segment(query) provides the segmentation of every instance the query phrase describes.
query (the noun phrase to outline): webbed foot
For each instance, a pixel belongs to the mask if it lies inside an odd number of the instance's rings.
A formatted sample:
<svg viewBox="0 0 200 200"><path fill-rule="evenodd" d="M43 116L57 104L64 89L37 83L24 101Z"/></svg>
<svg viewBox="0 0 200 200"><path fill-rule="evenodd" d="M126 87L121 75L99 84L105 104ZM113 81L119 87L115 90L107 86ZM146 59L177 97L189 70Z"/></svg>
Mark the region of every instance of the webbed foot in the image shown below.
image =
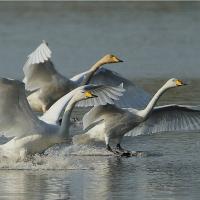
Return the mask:
<svg viewBox="0 0 200 200"><path fill-rule="evenodd" d="M143 154L143 152L141 151L131 151L123 149L120 144L117 144L116 147L119 155L120 153L122 157L127 157L142 156Z"/></svg>

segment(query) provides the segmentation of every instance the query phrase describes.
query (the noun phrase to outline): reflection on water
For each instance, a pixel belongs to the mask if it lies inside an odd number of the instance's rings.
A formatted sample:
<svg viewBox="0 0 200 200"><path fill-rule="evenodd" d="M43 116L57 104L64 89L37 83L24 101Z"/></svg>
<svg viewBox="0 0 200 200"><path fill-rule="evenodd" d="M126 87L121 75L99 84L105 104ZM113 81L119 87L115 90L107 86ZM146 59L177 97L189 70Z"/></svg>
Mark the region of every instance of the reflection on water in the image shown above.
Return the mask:
<svg viewBox="0 0 200 200"><path fill-rule="evenodd" d="M102 2L20 2L0 2L0 55L1 61L0 72L1 76L16 78L23 78L22 66L25 61L25 57L44 39L48 41L53 52L53 59L59 71L69 77L85 70L99 58L106 53L112 53L117 55L126 62L113 66L114 70L133 80L153 94L168 79L172 77L181 78L189 82L189 86L170 90L161 99L159 104L166 104L173 103L198 105L200 101L199 81L200 67L199 53L200 51L199 38L200 2L185 2L181 3L175 2L112 2L108 3ZM36 155L30 161L17 163L0 159L0 198L5 199L109 199L155 199L171 200L176 199L199 199L200 193L200 162L199 158L200 148L200 133L177 134L171 134L126 138L122 143L127 149L144 151L153 156L148 156L126 159L113 156L93 156L95 154L105 154L104 146L97 147L77 146L56 146L47 151L48 155ZM72 156L71 153L84 154L92 153L92 156ZM72 127L72 133L80 131L80 127ZM76 110L81 116L82 112Z"/></svg>

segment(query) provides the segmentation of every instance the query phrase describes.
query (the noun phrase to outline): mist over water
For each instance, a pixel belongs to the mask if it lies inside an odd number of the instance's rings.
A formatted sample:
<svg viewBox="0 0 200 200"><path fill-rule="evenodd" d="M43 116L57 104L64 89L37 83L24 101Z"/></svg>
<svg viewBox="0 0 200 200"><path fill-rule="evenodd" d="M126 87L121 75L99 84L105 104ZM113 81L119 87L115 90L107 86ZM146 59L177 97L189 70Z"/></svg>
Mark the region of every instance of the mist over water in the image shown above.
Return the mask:
<svg viewBox="0 0 200 200"><path fill-rule="evenodd" d="M172 103L198 105L200 101L199 80L200 69L199 65L200 39L200 2L194 2L64 2L0 2L0 76L21 79L23 78L22 68L28 54L32 52L44 39L48 42L53 54L53 60L59 72L69 77L86 70L106 53L113 53L126 62L119 64L105 66L128 78L143 87L152 94L170 77L182 78L189 83L189 86L171 90L162 97L159 103L160 105ZM166 133L147 136L141 136L123 139L123 147L132 150L137 150L147 152L147 156L127 159L113 156L106 152L103 145L92 146L62 145L56 145L45 152L45 155L36 155L25 162L17 162L9 161L3 158L0 159L0 198L5 199L109 199L159 199L168 200L181 199L185 200L192 199L199 199L200 192L200 172L199 149L200 133ZM80 132L82 127L78 126L71 129L72 134ZM75 111L82 117L81 111Z"/></svg>

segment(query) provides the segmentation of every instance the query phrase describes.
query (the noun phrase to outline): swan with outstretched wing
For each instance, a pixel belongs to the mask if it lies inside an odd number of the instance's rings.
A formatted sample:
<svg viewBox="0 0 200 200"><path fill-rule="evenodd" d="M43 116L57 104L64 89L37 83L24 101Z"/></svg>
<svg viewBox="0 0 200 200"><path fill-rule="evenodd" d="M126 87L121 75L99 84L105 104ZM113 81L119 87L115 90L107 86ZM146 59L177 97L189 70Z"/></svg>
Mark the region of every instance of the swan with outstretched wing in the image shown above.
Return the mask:
<svg viewBox="0 0 200 200"><path fill-rule="evenodd" d="M118 63L123 62L117 56L109 54L103 57L88 70L69 79L60 74L55 68L54 64L51 60L51 51L44 40L43 43L33 52L29 55L23 69L25 76L23 80L26 86L26 89L34 92L28 96L28 101L32 109L39 112L45 112L49 109L51 105L65 94L69 92L73 89L81 85L86 85L90 83L97 84L105 84L113 86L117 86L123 82L127 94L124 96L130 96L128 98L121 97L118 104L121 107L128 107L141 108L145 106L150 98L150 95L142 89L113 71L103 68L104 64Z"/></svg>
<svg viewBox="0 0 200 200"><path fill-rule="evenodd" d="M80 144L87 143L93 141L105 141L107 150L123 155L130 156L131 152L123 150L120 145L123 136L129 132L129 135L136 135L170 131L195 131L200 130L200 112L199 108L195 107L172 105L165 106L161 107L155 107L155 105L162 94L168 90L168 89L185 85L182 81L172 78L165 83L157 92L153 97L145 108L140 110L135 109L131 108L127 109L122 109L113 105L99 106L93 108L87 113L85 115L83 119L83 125L86 133L78 135L73 138L74 143ZM109 145L112 140L116 142L118 151L114 151Z"/></svg>
<svg viewBox="0 0 200 200"><path fill-rule="evenodd" d="M51 146L55 144L65 142L69 137L70 117L73 109L76 104L84 100L85 104L81 102L80 106L87 106L89 100L89 104L96 105L104 104L112 102L114 100L124 92L123 86L116 87L91 85L81 86L75 89L75 91L71 97L66 103L65 99L61 102L65 108L62 121L61 126L54 124L47 123L39 119L31 109L26 98L24 84L20 81L3 78L0 78L0 132L7 137L13 137L10 141L0 146L0 151L1 155L6 157L16 159L14 160L24 159L27 155L31 155L37 153L41 153ZM55 109L55 114L59 115L60 111ZM104 94L105 91L107 94L105 97ZM59 109L62 106L58 105Z"/></svg>

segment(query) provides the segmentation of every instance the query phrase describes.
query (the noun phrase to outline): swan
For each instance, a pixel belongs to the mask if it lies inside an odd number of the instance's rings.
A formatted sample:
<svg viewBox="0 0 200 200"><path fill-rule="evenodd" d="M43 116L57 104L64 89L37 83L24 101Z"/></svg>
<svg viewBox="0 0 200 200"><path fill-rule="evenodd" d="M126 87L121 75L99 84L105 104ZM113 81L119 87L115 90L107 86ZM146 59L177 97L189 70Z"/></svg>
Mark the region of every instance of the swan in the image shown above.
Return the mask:
<svg viewBox="0 0 200 200"><path fill-rule="evenodd" d="M145 108L141 110L131 108L127 109L123 109L112 105L98 106L91 109L83 118L83 125L86 133L78 135L73 138L73 142L77 144L81 144L86 143L92 141L105 141L106 145L106 149L114 153L121 153L121 155L131 155L130 151L125 151L120 144L123 137L126 133L132 130L136 129L137 132L143 129L139 126L145 123L145 127L143 131L137 133L137 135L146 133L147 128L149 132L149 130L159 131L163 130L166 131L170 130L171 131L184 130L188 131L200 129L200 110L188 106L186 107L174 105L159 107L154 108L156 103L163 93L167 91L168 89L185 85L182 81L174 78L172 78L165 83L157 92L153 97ZM110 146L110 141L115 140L117 146L117 151L114 151Z"/></svg>
<svg viewBox="0 0 200 200"><path fill-rule="evenodd" d="M101 67L105 64L124 62L113 55L108 54L103 57L91 67L88 71L87 76L85 73L84 77L79 85L75 82L67 78L62 75L56 70L52 61L50 60L51 56L51 51L48 47L47 43L44 40L41 45L33 52L28 56L28 59L23 68L25 76L23 80L26 86L26 90L32 91L37 90L27 97L27 98L30 105L33 110L39 112L46 112L53 103L65 94L69 92L74 89L80 85L87 85L95 72Z"/></svg>
<svg viewBox="0 0 200 200"><path fill-rule="evenodd" d="M150 95L142 89L113 71L101 67L106 64L115 63L119 63L123 61L113 55L108 54L103 57L88 70L69 79L60 74L55 68L53 63L51 60L51 56L52 52L48 46L47 42L43 41L29 56L23 68L24 73L24 77L23 81L25 84L26 90L34 92L27 97L30 105L33 110L39 112L46 112L53 103L65 94L69 92L78 86L87 84L92 83L98 85L100 84L114 86L121 84L123 81L124 87L126 90L126 96L130 96L128 99L122 96L119 101L119 106L124 107L133 107L140 108L144 106L149 101Z"/></svg>
<svg viewBox="0 0 200 200"><path fill-rule="evenodd" d="M114 87L99 85L87 85L76 88L67 105L64 112L62 121L61 126L46 123L38 118L34 112L31 109L28 103L25 93L25 86L21 81L3 78L0 78L0 131L4 136L9 137L13 137L11 140L4 144L0 145L0 152L2 156L16 160L21 160L25 159L27 155L31 155L44 152L48 148L52 145L65 142L69 138L70 116L74 106L83 100L86 104L88 100L91 104L99 103L97 104L105 104L109 102L114 98L115 99L122 94L124 90L121 86L119 87ZM105 92L107 95L102 96Z"/></svg>

